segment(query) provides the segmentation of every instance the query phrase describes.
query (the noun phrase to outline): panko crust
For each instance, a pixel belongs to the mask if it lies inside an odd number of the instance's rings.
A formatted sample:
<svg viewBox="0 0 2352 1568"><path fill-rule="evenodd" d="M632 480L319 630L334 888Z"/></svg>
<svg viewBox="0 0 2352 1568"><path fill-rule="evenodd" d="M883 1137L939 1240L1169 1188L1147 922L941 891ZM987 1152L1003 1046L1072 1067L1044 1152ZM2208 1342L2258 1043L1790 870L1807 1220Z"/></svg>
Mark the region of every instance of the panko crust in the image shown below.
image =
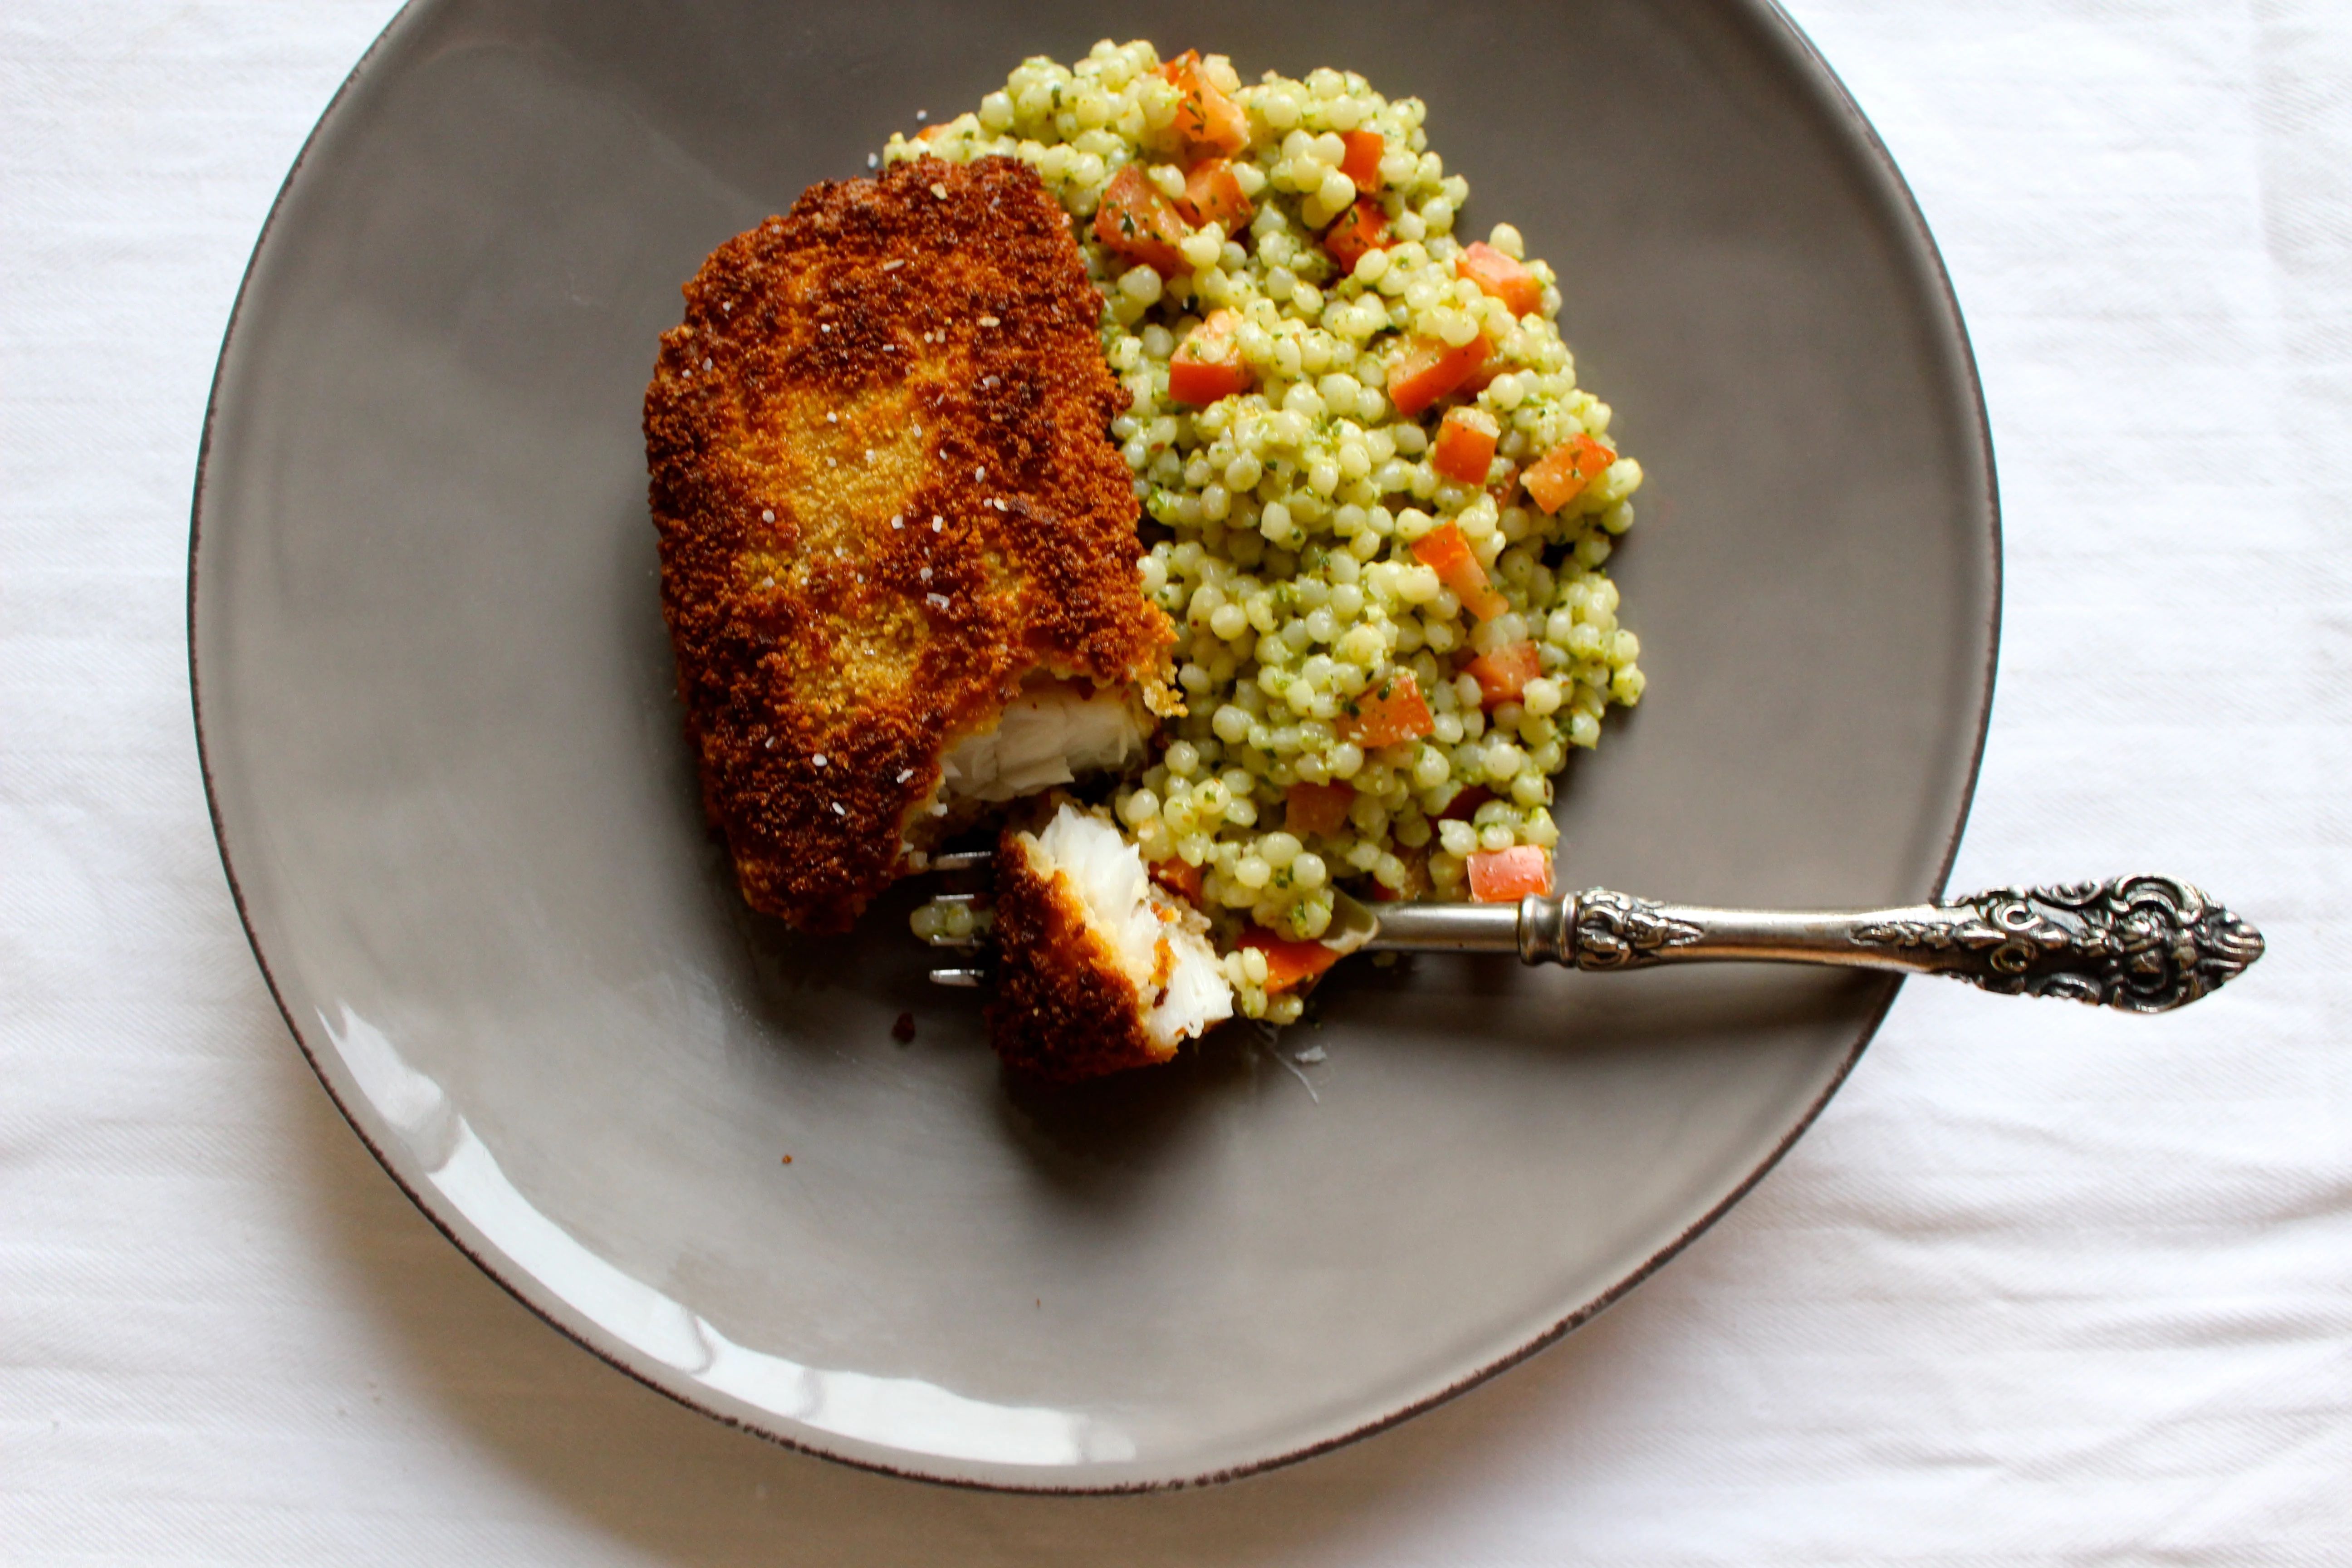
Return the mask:
<svg viewBox="0 0 2352 1568"><path fill-rule="evenodd" d="M748 902L804 930L845 929L929 838L926 808L953 743L991 726L1033 670L1117 687L1139 686L1163 709L1172 624L1141 592L1133 482L1107 426L1129 402L1099 349L1100 306L1063 212L1030 168L1006 158L958 165L927 158L866 179L814 185L791 210L719 247L686 288L686 321L665 335L645 406L652 514L659 535L663 599L708 814L724 835Z"/></svg>
<svg viewBox="0 0 2352 1568"><path fill-rule="evenodd" d="M1175 1047L1156 1048L1145 1030L1139 996L1108 943L1088 925L1080 896L1059 870L1042 873L1021 833L1009 829L1001 836L994 860L995 972L986 1021L990 1043L1009 1069L1048 1082L1069 1083L1168 1060Z"/></svg>

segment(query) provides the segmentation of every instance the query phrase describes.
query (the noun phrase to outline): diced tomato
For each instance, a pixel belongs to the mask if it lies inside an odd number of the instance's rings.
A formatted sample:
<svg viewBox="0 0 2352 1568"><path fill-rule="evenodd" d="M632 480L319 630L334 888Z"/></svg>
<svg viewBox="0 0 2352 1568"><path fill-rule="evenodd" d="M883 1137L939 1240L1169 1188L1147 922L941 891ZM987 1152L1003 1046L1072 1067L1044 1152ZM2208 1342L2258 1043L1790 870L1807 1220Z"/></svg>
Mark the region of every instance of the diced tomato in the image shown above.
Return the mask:
<svg viewBox="0 0 2352 1568"><path fill-rule="evenodd" d="M1354 800L1355 790L1348 784L1317 784L1297 782L1288 787L1284 825L1286 831L1303 838L1310 835L1333 835L1344 825Z"/></svg>
<svg viewBox="0 0 2352 1568"><path fill-rule="evenodd" d="M1450 521L1425 534L1411 547L1417 560L1430 567L1479 622L1492 619L1508 610L1508 600L1492 587L1488 575L1467 543L1457 524Z"/></svg>
<svg viewBox="0 0 2352 1568"><path fill-rule="evenodd" d="M1485 365L1492 346L1482 334L1459 347L1452 347L1434 338L1416 337L1409 341L1402 354L1389 368L1386 384L1389 397L1401 416L1412 419L1440 399L1457 390Z"/></svg>
<svg viewBox="0 0 2352 1568"><path fill-rule="evenodd" d="M1267 974L1265 988L1269 994L1279 993L1323 973L1336 962L1339 954L1320 941L1286 939L1256 925L1246 926L1238 939L1239 947L1261 951L1266 958Z"/></svg>
<svg viewBox="0 0 2352 1568"><path fill-rule="evenodd" d="M1467 246L1455 258L1457 276L1472 280L1484 292L1503 301L1515 317L1523 317L1540 310L1543 287L1539 280L1519 262L1481 241Z"/></svg>
<svg viewBox="0 0 2352 1568"><path fill-rule="evenodd" d="M1528 895L1549 893L1551 883L1551 861L1546 849L1531 845L1518 845L1498 851L1475 851L1466 858L1473 900L1482 902L1514 902Z"/></svg>
<svg viewBox="0 0 2352 1568"><path fill-rule="evenodd" d="M1406 871L1404 886L1391 889L1382 882L1373 881L1369 895L1374 902L1389 902L1417 899L1428 890L1424 861L1417 855L1408 853L1402 857Z"/></svg>
<svg viewBox="0 0 2352 1568"><path fill-rule="evenodd" d="M1251 388L1251 373L1237 354L1228 360L1169 360L1169 402L1187 402L1197 409L1203 409L1220 397L1233 397L1234 393L1244 393Z"/></svg>
<svg viewBox="0 0 2352 1568"><path fill-rule="evenodd" d="M1335 727L1338 737L1369 750L1429 735L1433 727L1433 718L1411 670L1393 670L1382 682L1354 700L1349 710L1342 711Z"/></svg>
<svg viewBox="0 0 2352 1568"><path fill-rule="evenodd" d="M1577 496L1617 458L1613 449L1580 433L1554 447L1522 475L1527 489L1546 513L1553 513Z"/></svg>
<svg viewBox="0 0 2352 1568"><path fill-rule="evenodd" d="M1246 113L1206 77L1197 50L1190 50L1161 67L1163 77L1178 89L1179 101L1173 127L1192 148L1202 153L1229 155L1245 149L1251 142Z"/></svg>
<svg viewBox="0 0 2352 1568"><path fill-rule="evenodd" d="M1369 195L1381 186L1380 164L1385 151L1384 139L1378 132L1358 130L1340 133L1346 151L1339 171L1353 182L1360 193Z"/></svg>
<svg viewBox="0 0 2352 1568"><path fill-rule="evenodd" d="M1201 900L1203 889L1204 875L1202 868L1189 864L1180 858L1172 857L1165 860L1152 863L1147 868L1152 880L1197 906Z"/></svg>
<svg viewBox="0 0 2352 1568"><path fill-rule="evenodd" d="M1471 820L1479 806L1496 797L1483 785L1470 785L1459 789L1443 811L1438 814L1438 820Z"/></svg>
<svg viewBox="0 0 2352 1568"><path fill-rule="evenodd" d="M1498 422L1483 409L1465 406L1450 410L1444 416L1432 450L1431 463L1439 475L1464 484L1483 485L1500 434Z"/></svg>
<svg viewBox="0 0 2352 1568"><path fill-rule="evenodd" d="M1339 267L1341 277L1350 276L1365 253L1386 247L1390 238L1386 216L1379 202L1370 197L1361 197L1323 233L1320 243Z"/></svg>
<svg viewBox="0 0 2352 1568"><path fill-rule="evenodd" d="M1489 708L1520 700L1528 682L1540 674L1539 653L1532 639L1505 645L1471 660L1464 669L1477 681L1483 695L1483 706Z"/></svg>
<svg viewBox="0 0 2352 1568"><path fill-rule="evenodd" d="M1107 247L1134 262L1150 266L1165 278L1190 272L1178 247L1187 232L1173 205L1150 182L1140 165L1129 163L1114 175L1103 192L1095 223L1095 235Z"/></svg>
<svg viewBox="0 0 2352 1568"><path fill-rule="evenodd" d="M1169 392L1171 401L1202 407L1224 396L1247 391L1254 383L1253 374L1234 340L1234 331L1241 322L1236 311L1222 309L1214 311L1180 343L1170 362Z"/></svg>
<svg viewBox="0 0 2352 1568"><path fill-rule="evenodd" d="M1185 195L1176 205L1183 216L1195 226L1203 226L1214 221L1229 237L1240 232L1254 216L1254 205L1244 193L1228 158L1210 157L1196 163L1187 172Z"/></svg>
<svg viewBox="0 0 2352 1568"><path fill-rule="evenodd" d="M1235 350L1222 361L1186 357L1185 350L1181 347L1170 368L1169 393L1172 402L1203 407L1226 396L1246 392L1254 384L1253 375Z"/></svg>

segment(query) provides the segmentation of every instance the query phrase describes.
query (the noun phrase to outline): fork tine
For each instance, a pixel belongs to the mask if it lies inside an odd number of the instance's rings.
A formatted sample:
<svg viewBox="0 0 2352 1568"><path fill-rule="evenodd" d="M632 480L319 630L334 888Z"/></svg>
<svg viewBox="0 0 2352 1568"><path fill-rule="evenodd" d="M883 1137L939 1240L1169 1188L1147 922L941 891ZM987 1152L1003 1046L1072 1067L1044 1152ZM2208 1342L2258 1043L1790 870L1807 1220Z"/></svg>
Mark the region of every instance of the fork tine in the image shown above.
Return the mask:
<svg viewBox="0 0 2352 1568"><path fill-rule="evenodd" d="M989 894L984 875L992 868L994 851L987 847L947 852L931 856L925 868L929 874L951 878L960 873L980 873L982 879L976 888L967 883L965 890L935 892L929 895L928 903L965 909L975 917L961 936L938 931L919 939L931 948L963 953L978 953L989 944L992 919L985 910ZM943 967L930 972L929 978L937 984L963 989L982 989L987 984L986 970L976 967Z"/></svg>
<svg viewBox="0 0 2352 1568"><path fill-rule="evenodd" d="M930 857L927 869L935 872L950 872L986 868L992 863L994 851L988 849L975 849L937 854Z"/></svg>

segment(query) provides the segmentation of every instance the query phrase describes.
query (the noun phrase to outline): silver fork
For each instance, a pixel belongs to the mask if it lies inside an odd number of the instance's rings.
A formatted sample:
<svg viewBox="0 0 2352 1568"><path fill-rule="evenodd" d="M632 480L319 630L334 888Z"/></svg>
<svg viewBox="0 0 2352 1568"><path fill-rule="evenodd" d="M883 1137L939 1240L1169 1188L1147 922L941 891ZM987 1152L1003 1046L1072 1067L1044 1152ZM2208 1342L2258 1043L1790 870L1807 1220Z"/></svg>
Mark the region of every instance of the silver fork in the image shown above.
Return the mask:
<svg viewBox="0 0 2352 1568"><path fill-rule="evenodd" d="M1665 903L1596 888L1574 895L1528 895L1516 905L1407 902L1373 907L1340 892L1325 942L1335 950L1516 953L1525 963L1554 963L1589 972L1614 972L1677 963L1733 961L1808 964L1948 975L2000 994L2059 996L2138 1013L2166 1012L2216 991L2262 956L2265 944L2257 929L2187 882L2142 874L2091 882L1990 890L1949 901L1861 911L1772 911ZM983 850L935 856L929 868L941 872L984 869L993 856ZM935 984L971 988L986 984L985 967L941 967L929 973ZM988 942L984 927L966 936L928 938L935 947L977 950ZM975 905L984 895L970 891L942 895L950 902Z"/></svg>

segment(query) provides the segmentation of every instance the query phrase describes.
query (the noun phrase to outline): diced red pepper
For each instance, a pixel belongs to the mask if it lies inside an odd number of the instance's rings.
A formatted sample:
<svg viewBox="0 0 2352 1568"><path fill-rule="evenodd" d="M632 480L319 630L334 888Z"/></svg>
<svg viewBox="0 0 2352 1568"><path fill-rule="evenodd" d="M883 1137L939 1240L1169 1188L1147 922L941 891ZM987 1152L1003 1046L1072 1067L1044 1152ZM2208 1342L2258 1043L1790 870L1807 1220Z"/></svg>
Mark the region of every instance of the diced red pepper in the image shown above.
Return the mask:
<svg viewBox="0 0 2352 1568"><path fill-rule="evenodd" d="M1287 788L1285 830L1303 838L1310 835L1332 836L1345 824L1356 793L1348 784L1317 784L1297 782Z"/></svg>
<svg viewBox="0 0 2352 1568"><path fill-rule="evenodd" d="M1369 750L1417 739L1433 731L1434 720L1411 670L1393 670L1381 683L1354 699L1349 710L1342 711L1335 726L1338 737Z"/></svg>
<svg viewBox="0 0 2352 1568"><path fill-rule="evenodd" d="M1170 362L1169 392L1171 401L1204 407L1227 395L1248 391L1255 378L1233 337L1241 319L1234 310L1221 309L1213 312L1180 343Z"/></svg>
<svg viewBox="0 0 2352 1568"><path fill-rule="evenodd" d="M1350 276L1365 253L1385 247L1390 239L1386 216L1379 202L1370 197L1360 198L1321 235L1321 244L1338 265L1342 277Z"/></svg>
<svg viewBox="0 0 2352 1568"><path fill-rule="evenodd" d="M1240 232L1254 216L1254 205L1243 191L1229 159L1211 156L1199 162L1187 172L1185 195L1176 204L1182 216L1196 227L1216 222L1229 237Z"/></svg>
<svg viewBox="0 0 2352 1568"><path fill-rule="evenodd" d="M1515 317L1523 317L1540 310L1543 285L1523 264L1481 241L1467 246L1455 258L1457 276L1472 280L1484 292L1503 301Z"/></svg>
<svg viewBox="0 0 2352 1568"><path fill-rule="evenodd" d="M1286 939L1256 925L1246 926L1238 938L1238 947L1261 951L1266 958L1267 975L1264 989L1270 994L1279 993L1322 973L1337 962L1339 954L1320 941Z"/></svg>
<svg viewBox="0 0 2352 1568"><path fill-rule="evenodd" d="M1339 171L1353 182L1360 193L1369 195L1381 186L1380 164L1385 151L1384 138L1377 132L1359 130L1340 132L1346 150Z"/></svg>
<svg viewBox="0 0 2352 1568"><path fill-rule="evenodd" d="M1174 124L1177 133L1196 152L1228 155L1242 151L1251 143L1246 113L1206 77L1197 50L1189 50L1162 66L1162 76L1178 89L1179 100Z"/></svg>
<svg viewBox="0 0 2352 1568"><path fill-rule="evenodd" d="M1466 858L1473 900L1482 902L1514 902L1528 895L1549 893L1551 883L1551 861L1546 849L1531 845L1516 845L1499 851L1475 851Z"/></svg>
<svg viewBox="0 0 2352 1568"><path fill-rule="evenodd" d="M1499 425L1493 416L1479 408L1465 406L1450 410L1444 416L1432 449L1431 464L1440 476L1465 484L1483 486L1499 437Z"/></svg>
<svg viewBox="0 0 2352 1568"><path fill-rule="evenodd" d="M1490 620L1509 610L1508 601L1491 586L1489 576L1467 543L1457 524L1450 521L1426 533L1412 546L1412 553L1422 563L1430 567L1479 622Z"/></svg>
<svg viewBox="0 0 2352 1568"><path fill-rule="evenodd" d="M1582 492L1591 480L1608 468L1617 458L1614 450L1581 433L1558 445L1523 473L1523 481L1529 493L1546 513L1552 513Z"/></svg>
<svg viewBox="0 0 2352 1568"><path fill-rule="evenodd" d="M1483 706L1489 709L1521 699L1527 683L1540 675L1539 653L1532 639L1505 645L1471 660L1464 669L1477 681L1483 695Z"/></svg>
<svg viewBox="0 0 2352 1568"><path fill-rule="evenodd" d="M1107 247L1134 262L1150 266L1167 278L1190 271L1178 247L1187 232L1173 205L1150 183L1140 165L1129 163L1112 177L1101 197L1095 223L1095 235Z"/></svg>
<svg viewBox="0 0 2352 1568"><path fill-rule="evenodd" d="M1386 383L1389 396L1401 416L1414 418L1437 401L1458 389L1485 365L1493 347L1482 334L1455 348L1433 338L1414 337L1389 369Z"/></svg>
<svg viewBox="0 0 2352 1568"><path fill-rule="evenodd" d="M1166 860L1151 863L1148 868L1151 879L1196 906L1200 903L1203 892L1204 874L1202 868L1189 864L1180 858L1171 857Z"/></svg>

